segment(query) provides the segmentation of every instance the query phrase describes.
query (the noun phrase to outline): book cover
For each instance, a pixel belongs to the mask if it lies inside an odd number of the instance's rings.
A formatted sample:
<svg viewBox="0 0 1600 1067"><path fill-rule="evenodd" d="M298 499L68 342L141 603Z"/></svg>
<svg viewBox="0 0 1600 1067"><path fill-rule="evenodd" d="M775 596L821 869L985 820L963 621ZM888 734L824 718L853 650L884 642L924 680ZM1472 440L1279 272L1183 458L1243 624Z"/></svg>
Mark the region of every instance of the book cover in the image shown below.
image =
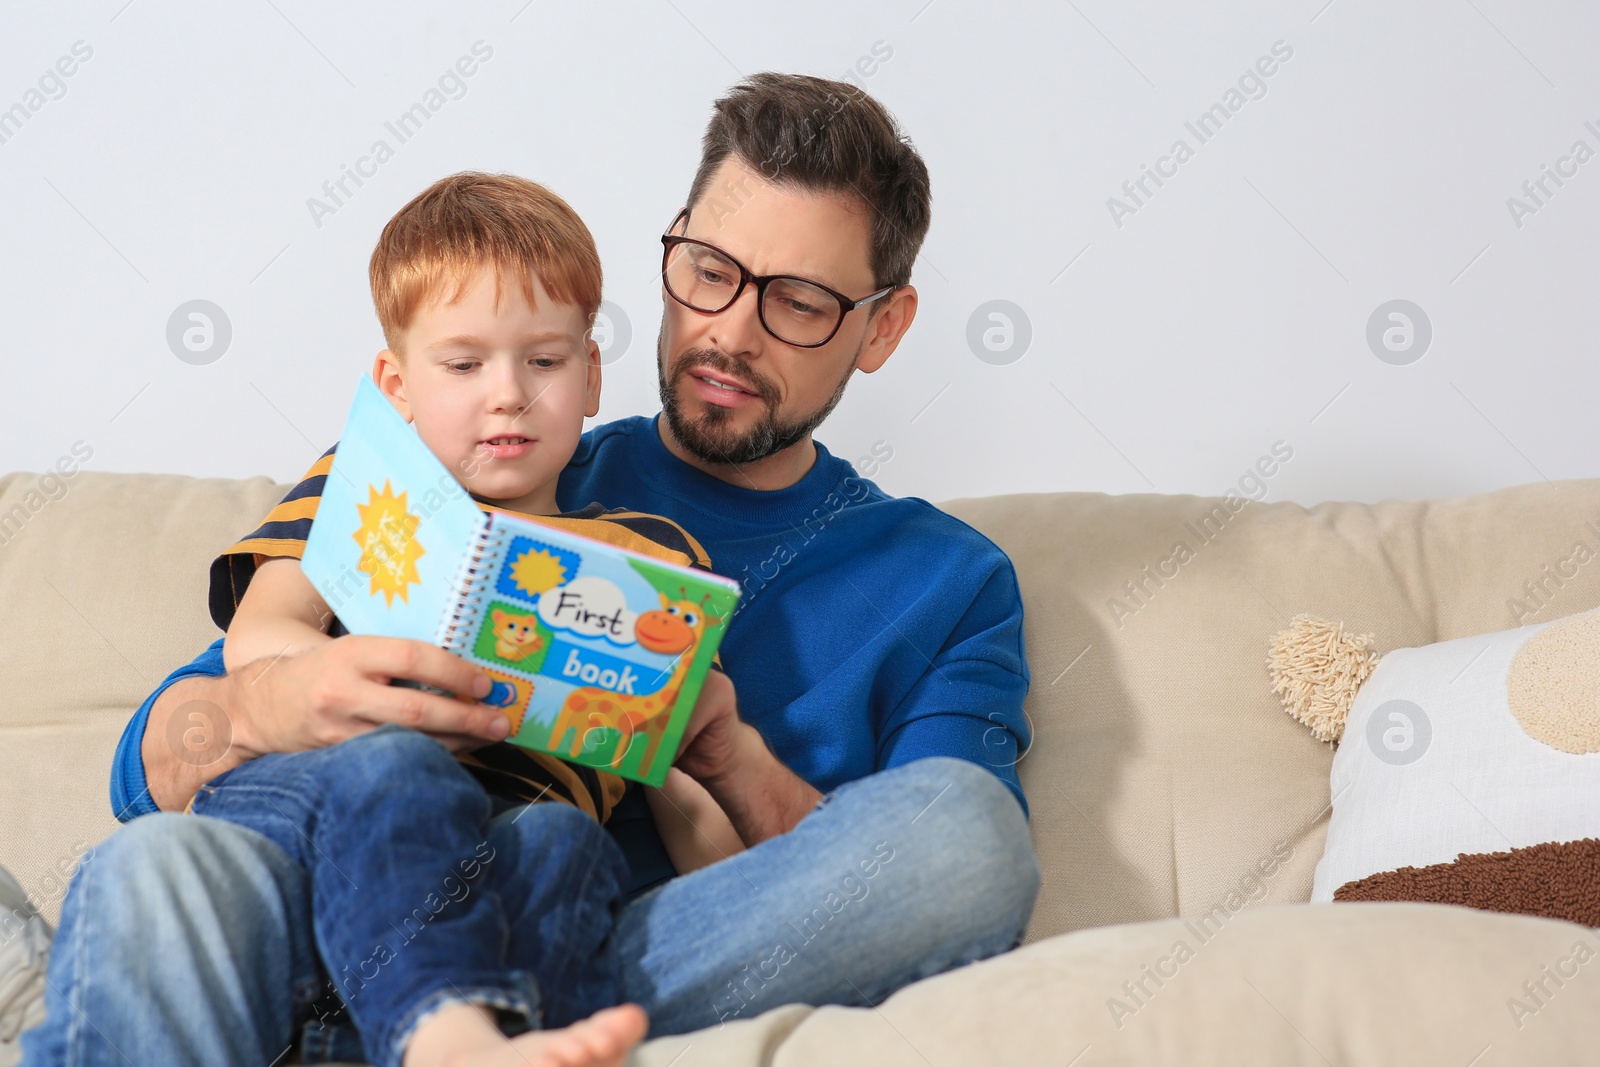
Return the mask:
<svg viewBox="0 0 1600 1067"><path fill-rule="evenodd" d="M369 379L363 376L336 451L300 565L348 631L429 640L480 666L495 682L487 702L508 716L513 743L658 786L664 779L740 592L736 582L541 523L537 517L481 509Z"/></svg>

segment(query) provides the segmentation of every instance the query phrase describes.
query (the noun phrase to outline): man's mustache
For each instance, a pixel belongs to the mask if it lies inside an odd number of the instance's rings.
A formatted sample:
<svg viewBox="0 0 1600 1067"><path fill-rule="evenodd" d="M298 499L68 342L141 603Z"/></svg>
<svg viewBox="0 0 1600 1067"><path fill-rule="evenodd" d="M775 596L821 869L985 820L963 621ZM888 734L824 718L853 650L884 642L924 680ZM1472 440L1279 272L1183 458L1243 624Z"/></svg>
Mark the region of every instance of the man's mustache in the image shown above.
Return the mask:
<svg viewBox="0 0 1600 1067"><path fill-rule="evenodd" d="M673 373L674 379L692 374L694 370L702 367L722 374L769 403L776 402L776 389L767 381L750 375L747 367L717 350L707 349L689 349L682 354Z"/></svg>

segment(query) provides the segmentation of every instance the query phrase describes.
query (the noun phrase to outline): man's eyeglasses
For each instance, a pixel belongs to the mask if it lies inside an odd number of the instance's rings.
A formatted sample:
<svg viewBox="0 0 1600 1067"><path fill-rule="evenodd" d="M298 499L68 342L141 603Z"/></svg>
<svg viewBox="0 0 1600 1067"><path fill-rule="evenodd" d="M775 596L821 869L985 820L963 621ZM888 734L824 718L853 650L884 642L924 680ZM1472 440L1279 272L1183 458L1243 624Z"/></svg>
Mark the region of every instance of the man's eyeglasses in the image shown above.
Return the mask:
<svg viewBox="0 0 1600 1067"><path fill-rule="evenodd" d="M815 281L787 275L755 275L725 252L708 243L671 232L688 218L688 208L681 211L662 238L664 248L662 276L667 292L682 305L707 315L722 312L737 300L747 285L755 284L758 296L758 316L764 328L778 340L796 347L815 348L826 344L835 336L847 314L892 293L898 286L887 286L857 301Z"/></svg>

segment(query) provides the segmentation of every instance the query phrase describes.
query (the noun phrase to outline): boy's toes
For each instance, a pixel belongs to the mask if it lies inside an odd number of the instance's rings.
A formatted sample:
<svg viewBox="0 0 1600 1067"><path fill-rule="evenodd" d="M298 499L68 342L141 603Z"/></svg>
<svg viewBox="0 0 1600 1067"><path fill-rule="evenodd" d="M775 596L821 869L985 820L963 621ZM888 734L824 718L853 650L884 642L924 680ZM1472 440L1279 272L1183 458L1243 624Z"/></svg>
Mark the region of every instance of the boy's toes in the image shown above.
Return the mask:
<svg viewBox="0 0 1600 1067"><path fill-rule="evenodd" d="M531 1063L553 1067L620 1067L630 1050L642 1041L648 1029L648 1017L638 1005L627 1004L605 1010L561 1030L528 1032L512 1040L513 1047L529 1055Z"/></svg>

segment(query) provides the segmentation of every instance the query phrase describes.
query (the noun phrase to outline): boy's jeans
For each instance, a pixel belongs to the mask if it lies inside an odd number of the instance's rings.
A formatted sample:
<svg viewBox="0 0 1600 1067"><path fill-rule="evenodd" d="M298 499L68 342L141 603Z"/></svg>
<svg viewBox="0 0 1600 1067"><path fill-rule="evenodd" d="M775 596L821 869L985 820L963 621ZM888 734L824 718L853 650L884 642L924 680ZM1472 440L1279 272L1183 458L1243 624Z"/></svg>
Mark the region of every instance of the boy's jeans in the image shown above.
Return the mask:
<svg viewBox="0 0 1600 1067"><path fill-rule="evenodd" d="M939 757L919 760L846 784L826 796L792 831L654 889L624 906L605 952L615 953L622 973L622 999L639 1003L650 1015L652 1036L687 1032L730 1019L747 1019L784 1003L875 1005L902 985L1012 948L1022 937L1040 882L1025 819L1014 797L991 773L968 761ZM322 988L310 929L309 878L284 850L259 833L205 817L159 814L136 819L95 850L73 880L50 965L46 1021L22 1039L28 1067L161 1063L165 1065L273 1064L295 1040ZM510 874L541 857L528 820L548 803L491 824L488 840L497 853L489 874L510 921L513 939L548 937L549 926Z"/></svg>
<svg viewBox="0 0 1600 1067"><path fill-rule="evenodd" d="M538 925L511 939L509 920L489 871L502 864L486 833L495 803L479 782L434 739L392 723L332 746L296 753L266 755L234 768L199 788L192 811L256 830L284 851L310 878L312 928L319 957L362 1040L352 1047L342 1022L308 1026L304 1040L314 1053L349 1059L362 1048L376 1067L398 1067L417 1020L445 1001L468 999L497 1008L508 1032L568 1025L620 1000L615 955L601 952L620 906L628 867L620 849L596 821L571 807L553 803L517 808L507 817L531 823L518 843L521 861L506 871L524 913L538 916Z"/></svg>

